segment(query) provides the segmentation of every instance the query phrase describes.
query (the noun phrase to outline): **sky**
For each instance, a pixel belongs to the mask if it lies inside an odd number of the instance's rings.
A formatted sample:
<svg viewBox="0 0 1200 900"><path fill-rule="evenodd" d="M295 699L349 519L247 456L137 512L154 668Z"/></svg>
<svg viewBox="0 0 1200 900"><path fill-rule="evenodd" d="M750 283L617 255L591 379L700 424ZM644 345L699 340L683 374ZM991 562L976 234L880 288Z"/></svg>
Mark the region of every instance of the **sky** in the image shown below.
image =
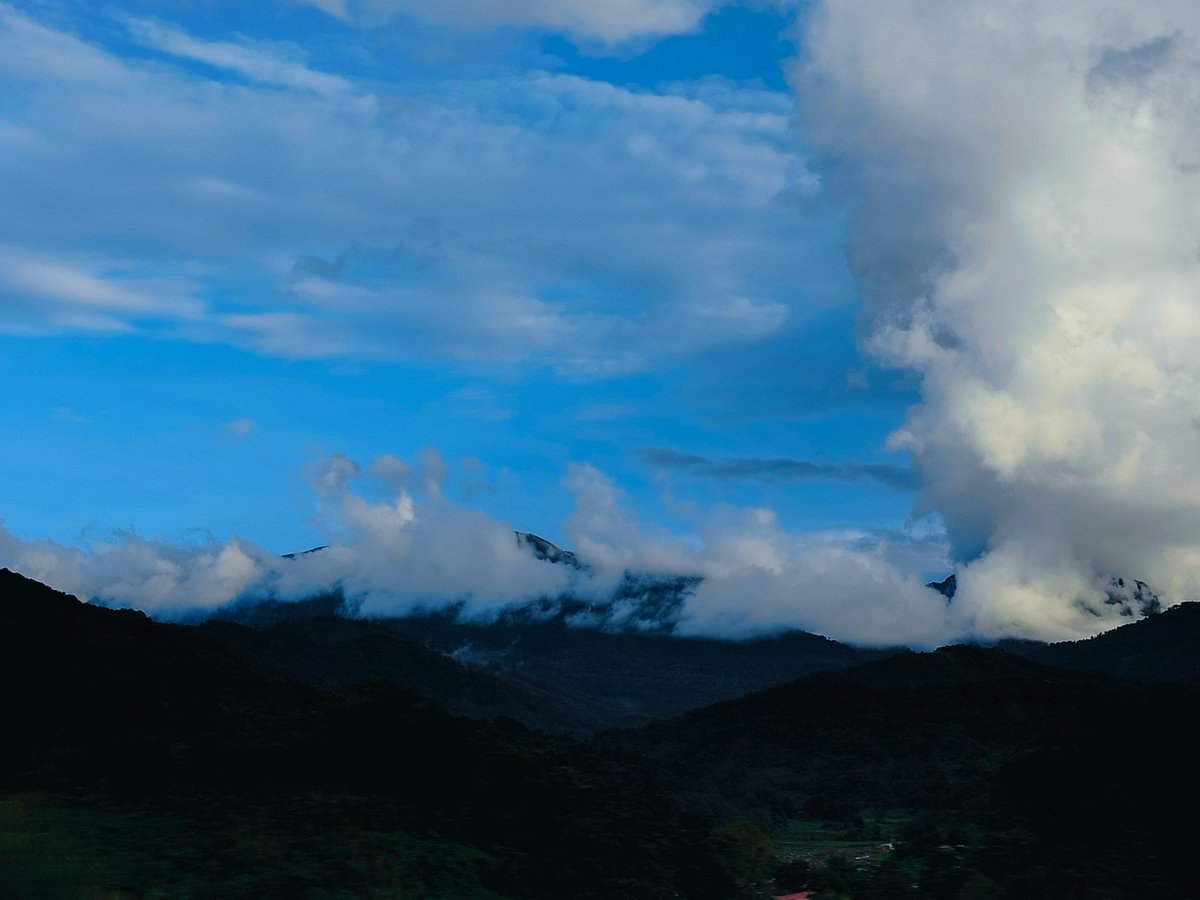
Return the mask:
<svg viewBox="0 0 1200 900"><path fill-rule="evenodd" d="M511 530L533 531L582 554L598 568L598 592L624 569L704 574L686 620L695 632L737 634L795 626L858 642L932 644L966 636L1084 637L1139 613L1112 579L1144 580L1170 605L1200 594L1199 299L1200 13L1185 1L869 0L860 3L688 0L270 0L261 4L0 2L0 373L8 386L0 430L0 562L73 592L169 615L267 591L291 597L340 584L385 611L467 598L482 611L566 586L511 540ZM923 584L954 571L960 588L951 604ZM328 543L332 550L288 568L279 555Z"/></svg>

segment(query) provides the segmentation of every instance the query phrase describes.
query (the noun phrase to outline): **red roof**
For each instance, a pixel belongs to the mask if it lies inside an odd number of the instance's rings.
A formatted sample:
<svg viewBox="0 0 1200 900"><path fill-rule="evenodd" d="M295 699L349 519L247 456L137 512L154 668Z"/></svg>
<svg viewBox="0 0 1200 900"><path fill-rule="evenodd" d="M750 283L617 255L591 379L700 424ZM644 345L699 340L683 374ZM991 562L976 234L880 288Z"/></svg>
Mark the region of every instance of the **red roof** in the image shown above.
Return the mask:
<svg viewBox="0 0 1200 900"><path fill-rule="evenodd" d="M808 891L801 891L782 895L777 895L774 900L809 900L812 896L812 892Z"/></svg>

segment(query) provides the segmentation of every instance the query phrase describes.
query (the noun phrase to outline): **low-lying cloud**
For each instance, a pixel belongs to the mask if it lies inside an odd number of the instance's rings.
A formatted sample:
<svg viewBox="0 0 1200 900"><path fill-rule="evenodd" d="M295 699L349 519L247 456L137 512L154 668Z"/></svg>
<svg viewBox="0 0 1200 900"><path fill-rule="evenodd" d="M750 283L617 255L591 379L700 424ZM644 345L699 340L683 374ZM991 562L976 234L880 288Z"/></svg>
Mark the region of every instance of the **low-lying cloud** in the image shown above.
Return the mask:
<svg viewBox="0 0 1200 900"><path fill-rule="evenodd" d="M945 598L923 585L919 570L945 559L941 540L861 533L794 534L781 527L770 510L721 508L695 520L693 533L680 538L643 525L626 508L620 491L608 476L588 465L572 465L563 482L576 501L564 528L571 548L586 565L579 569L540 560L514 537L514 525L448 499L443 489L448 467L432 449L415 463L384 455L365 466L340 454L314 464L307 474L315 499L314 523L327 543L319 552L283 557L242 539L175 544L123 533L81 548L44 541L25 541L0 527L0 564L70 592L111 605L136 607L163 618L193 618L232 603L267 598L294 600L340 590L363 616L382 616L454 606L465 616L486 618L515 605L562 596L603 605L628 573L701 577L679 612L676 632L740 637L796 627L862 643L932 645L959 636L962 627Z"/></svg>

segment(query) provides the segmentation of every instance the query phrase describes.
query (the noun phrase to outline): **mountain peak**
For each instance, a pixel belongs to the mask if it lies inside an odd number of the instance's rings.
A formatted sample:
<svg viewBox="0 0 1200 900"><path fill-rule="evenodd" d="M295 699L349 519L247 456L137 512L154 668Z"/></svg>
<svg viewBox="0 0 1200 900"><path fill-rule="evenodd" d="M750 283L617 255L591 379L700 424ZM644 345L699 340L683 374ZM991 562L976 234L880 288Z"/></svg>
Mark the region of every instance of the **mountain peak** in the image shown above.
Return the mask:
<svg viewBox="0 0 1200 900"><path fill-rule="evenodd" d="M534 554L537 559L553 563L566 565L578 570L585 570L590 568L585 564L571 551L562 549L548 540L530 532L515 531L514 533L518 546L526 547Z"/></svg>
<svg viewBox="0 0 1200 900"><path fill-rule="evenodd" d="M957 589L957 575L952 573L942 581L938 582L929 582L926 586L940 593L948 599L953 599Z"/></svg>

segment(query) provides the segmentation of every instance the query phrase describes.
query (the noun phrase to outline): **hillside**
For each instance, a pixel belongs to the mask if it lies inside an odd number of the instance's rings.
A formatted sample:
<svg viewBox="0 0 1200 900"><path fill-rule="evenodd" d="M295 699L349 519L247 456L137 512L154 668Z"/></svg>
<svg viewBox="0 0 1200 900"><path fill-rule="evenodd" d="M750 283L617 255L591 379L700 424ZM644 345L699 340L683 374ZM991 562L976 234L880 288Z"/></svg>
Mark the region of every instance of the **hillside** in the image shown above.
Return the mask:
<svg viewBox="0 0 1200 900"><path fill-rule="evenodd" d="M1074 670L1100 672L1137 681L1200 684L1200 603L1188 602L1085 640L1048 644L1020 641L1006 641L999 644L999 649L1044 663Z"/></svg>
<svg viewBox="0 0 1200 900"><path fill-rule="evenodd" d="M817 869L800 863L789 887L813 886L852 900L999 898L1112 898L1184 900L1200 893L1189 832L1177 818L1200 802L1200 781L1188 734L1200 710L1200 691L1185 685L1143 685L1095 674L1066 671L978 646L954 646L815 675L637 729L608 734L602 742L649 767L685 810L721 819L745 815L782 837L800 832L825 836L805 846L819 848L832 836L868 854L853 865L832 850L816 850Z"/></svg>
<svg viewBox="0 0 1200 900"><path fill-rule="evenodd" d="M1081 708L1111 700L1127 690L1118 683L1099 685L1093 677L1070 674L994 651L972 646L956 646L929 653L904 655L835 672L822 673L610 737L618 745L656 759L690 809L719 816L748 811L767 820L794 818L837 819L851 817L868 808L960 809L977 801L981 783L1003 762L1067 727Z"/></svg>
<svg viewBox="0 0 1200 900"><path fill-rule="evenodd" d="M261 611L265 624L166 625L134 612L94 607L4 570L0 572L0 658L7 737L0 750L0 895L60 897L124 895L227 897L358 895L439 898L764 898L776 889L819 888L850 900L1104 897L1181 900L1197 895L1189 842L1175 823L1199 799L1190 736L1200 697L1192 685L1156 685L1054 667L998 649L959 645L930 653L893 653L850 666L855 651L811 636L782 636L778 648L821 649L841 665L740 697L586 740L530 732L501 709L557 720L573 708L543 680L579 651L582 674L573 682L620 697L649 695L653 652L663 653L663 671L702 672L705 662L765 674L774 663L768 640L732 647L652 635L567 630L563 622L501 620L474 645L512 638L537 676L523 680L489 663L468 668L397 631L398 622L343 619L329 605ZM1119 639L1152 657L1156 642L1183 654L1187 630L1140 623L1093 640L1106 646ZM830 837L874 844L868 860L850 864L828 849L797 857L798 846L825 846ZM425 641L462 638L461 623L432 616ZM678 698L685 677L663 678L664 692ZM477 719L454 718L438 706L457 703Z"/></svg>
<svg viewBox="0 0 1200 900"><path fill-rule="evenodd" d="M198 628L157 624L140 614L93 607L2 569L0 576L0 675L4 676L6 739L0 747L0 897L167 896L230 897L362 895L429 898L722 897L731 877L709 847L705 822L680 818L667 797L643 779L622 776L596 752L571 740L540 738L508 719L489 724L453 718L412 694L384 684L331 693L256 673Z"/></svg>
<svg viewBox="0 0 1200 900"><path fill-rule="evenodd" d="M556 726L584 730L632 725L730 699L808 674L850 666L908 651L900 649L857 648L799 630L745 641L677 636L667 631L615 627L593 608L568 598L557 598L551 603L512 608L491 621L460 619L458 610L367 620L355 619L340 596L332 595L291 603L268 601L242 604L220 612L220 619L251 625L264 634L303 640L312 648L303 659L329 657L324 683L345 677L338 673L371 671L390 679L373 653L346 653L345 641L386 644L387 637L414 642L527 691L541 691L548 702L557 698L558 715L535 719L512 708L504 712L534 727ZM646 609L658 611L661 594L676 600L676 585L660 583L641 587ZM304 663L287 667L291 677L307 678ZM449 707L470 715L469 708ZM589 624L590 613L600 624Z"/></svg>

